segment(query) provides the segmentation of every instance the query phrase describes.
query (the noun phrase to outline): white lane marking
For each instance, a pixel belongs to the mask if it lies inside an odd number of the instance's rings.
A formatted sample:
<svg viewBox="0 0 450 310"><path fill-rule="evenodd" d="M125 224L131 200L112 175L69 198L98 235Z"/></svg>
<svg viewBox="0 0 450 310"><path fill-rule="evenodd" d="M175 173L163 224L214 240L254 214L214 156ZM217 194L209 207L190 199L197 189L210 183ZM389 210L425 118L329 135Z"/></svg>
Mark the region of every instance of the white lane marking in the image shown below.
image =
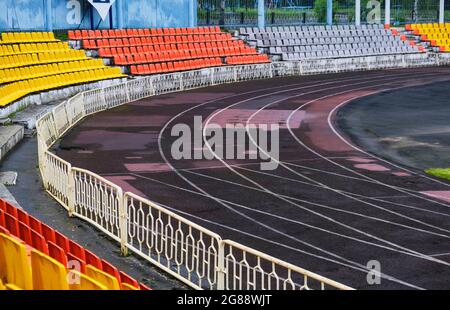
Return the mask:
<svg viewBox="0 0 450 310"><path fill-rule="evenodd" d="M446 252L448 253L435 254L429 255L433 257L446 256L450 256L450 252Z"/></svg>

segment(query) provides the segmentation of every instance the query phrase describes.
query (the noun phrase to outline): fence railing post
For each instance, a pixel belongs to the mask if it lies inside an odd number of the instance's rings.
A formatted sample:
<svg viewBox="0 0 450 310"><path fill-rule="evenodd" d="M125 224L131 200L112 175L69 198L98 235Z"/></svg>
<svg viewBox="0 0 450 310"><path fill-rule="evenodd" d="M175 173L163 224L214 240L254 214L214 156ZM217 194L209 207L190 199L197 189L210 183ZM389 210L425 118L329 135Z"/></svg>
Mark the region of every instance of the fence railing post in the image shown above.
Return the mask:
<svg viewBox="0 0 450 310"><path fill-rule="evenodd" d="M75 212L75 203L76 199L75 194L75 175L71 165L69 163L68 172L68 179L69 177L67 190L68 200L68 209L69 217L73 217Z"/></svg>
<svg viewBox="0 0 450 310"><path fill-rule="evenodd" d="M210 71L210 79L211 85L215 85L214 74L214 68L211 68Z"/></svg>
<svg viewBox="0 0 450 310"><path fill-rule="evenodd" d="M225 244L222 239L221 241L220 239L218 253L217 274L217 290L225 290L225 278L226 274L225 265Z"/></svg>
<svg viewBox="0 0 450 310"><path fill-rule="evenodd" d="M126 82L125 84L126 94L127 102L130 102L131 101L130 97L131 98L129 90L129 85L128 87L129 82Z"/></svg>
<svg viewBox="0 0 450 310"><path fill-rule="evenodd" d="M128 240L128 225L127 206L126 195L124 195L121 189L118 193L119 213L119 221L120 233L121 247L121 251L122 255L127 256L128 254L128 246L127 248Z"/></svg>
<svg viewBox="0 0 450 310"><path fill-rule="evenodd" d="M304 75L303 66L303 65L302 61L299 61L298 63L299 71L300 75Z"/></svg>
<svg viewBox="0 0 450 310"><path fill-rule="evenodd" d="M180 73L179 76L180 87L180 91L183 91L184 89L184 84L183 73Z"/></svg>
<svg viewBox="0 0 450 310"><path fill-rule="evenodd" d="M150 95L153 96L157 93L156 92L153 85L153 79L155 78L151 77L149 79L148 77L148 82L149 82L148 86L150 90Z"/></svg>

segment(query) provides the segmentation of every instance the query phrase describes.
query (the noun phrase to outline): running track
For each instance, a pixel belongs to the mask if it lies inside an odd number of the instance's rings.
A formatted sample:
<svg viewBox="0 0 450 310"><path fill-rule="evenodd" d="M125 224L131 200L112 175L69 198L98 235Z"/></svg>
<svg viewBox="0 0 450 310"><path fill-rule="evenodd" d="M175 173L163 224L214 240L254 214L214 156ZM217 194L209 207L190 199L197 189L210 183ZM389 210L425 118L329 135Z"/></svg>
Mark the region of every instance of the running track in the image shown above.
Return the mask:
<svg viewBox="0 0 450 310"><path fill-rule="evenodd" d="M356 288L365 289L450 289L450 185L368 154L352 145L334 125L334 115L338 108L353 99L392 89L420 86L437 81L450 81L450 68L421 69L363 72L329 75L281 78L224 85L159 96L131 103L87 118L64 137L57 150L58 154L76 166L96 172L128 190L148 198L220 234L224 239L229 238ZM173 160L170 154L172 143L176 138L170 135L174 124L184 123L192 126L194 116L202 116L205 123L277 123L281 126L279 168L273 171L261 171L258 160ZM367 285L367 265L371 259L381 262L381 285Z"/></svg>

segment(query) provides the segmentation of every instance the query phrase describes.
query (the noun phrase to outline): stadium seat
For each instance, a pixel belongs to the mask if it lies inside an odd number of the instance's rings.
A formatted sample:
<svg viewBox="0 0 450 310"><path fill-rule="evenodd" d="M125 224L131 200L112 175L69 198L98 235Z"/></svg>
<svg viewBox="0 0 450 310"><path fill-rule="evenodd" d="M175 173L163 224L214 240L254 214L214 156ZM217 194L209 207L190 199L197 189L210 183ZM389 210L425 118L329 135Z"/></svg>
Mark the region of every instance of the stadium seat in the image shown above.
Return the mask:
<svg viewBox="0 0 450 310"><path fill-rule="evenodd" d="M49 256L53 258L65 266L69 265L68 264L68 259L65 251L60 247L53 242L48 240L47 243Z"/></svg>
<svg viewBox="0 0 450 310"><path fill-rule="evenodd" d="M120 280L122 287L122 289L125 284L133 287L137 289L139 289L139 284L136 280L129 276L125 273L124 272L120 272Z"/></svg>
<svg viewBox="0 0 450 310"><path fill-rule="evenodd" d="M85 249L84 251L85 253L85 258L86 264L88 264L93 266L96 268L101 270L102 268L102 260L96 255L89 251Z"/></svg>
<svg viewBox="0 0 450 310"><path fill-rule="evenodd" d="M140 290L140 289L134 286L127 283L123 283L121 284L122 290Z"/></svg>
<svg viewBox="0 0 450 310"><path fill-rule="evenodd" d="M118 280L113 276L90 265L87 265L86 268L86 273L85 273L87 276L104 285L110 290L120 290L120 286Z"/></svg>
<svg viewBox="0 0 450 310"><path fill-rule="evenodd" d="M69 290L69 285L67 279L67 274L66 267L59 262L52 258L46 255L35 250L31 250L31 259L33 286L33 290Z"/></svg>
<svg viewBox="0 0 450 310"><path fill-rule="evenodd" d="M0 234L0 277L5 285L9 284L17 287L17 288L29 290L33 289L33 285L31 271L28 261L27 251L26 246L10 236L4 234Z"/></svg>
<svg viewBox="0 0 450 310"><path fill-rule="evenodd" d="M68 277L71 279L75 280L74 283L69 283L70 290L107 290L106 286L87 276L82 273L79 272L74 270L70 270L69 273Z"/></svg>
<svg viewBox="0 0 450 310"><path fill-rule="evenodd" d="M49 255L48 245L45 239L42 235L35 231L36 230L31 229L30 231L31 237L31 246L41 252L47 255Z"/></svg>

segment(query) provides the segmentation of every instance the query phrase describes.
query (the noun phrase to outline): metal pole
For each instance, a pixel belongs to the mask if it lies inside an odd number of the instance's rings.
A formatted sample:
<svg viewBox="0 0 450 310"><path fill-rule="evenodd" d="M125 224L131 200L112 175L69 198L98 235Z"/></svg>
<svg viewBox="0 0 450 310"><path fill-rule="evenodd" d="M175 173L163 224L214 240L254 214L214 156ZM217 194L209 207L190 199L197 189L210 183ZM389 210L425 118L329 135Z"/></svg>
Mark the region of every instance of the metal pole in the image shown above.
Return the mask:
<svg viewBox="0 0 450 310"><path fill-rule="evenodd" d="M445 0L440 0L439 7L439 23L443 24L445 21Z"/></svg>
<svg viewBox="0 0 450 310"><path fill-rule="evenodd" d="M52 13L52 0L47 0L46 3L45 13L46 15L46 24L45 26L47 31L53 31Z"/></svg>
<svg viewBox="0 0 450 310"><path fill-rule="evenodd" d="M390 15L391 15L390 11L391 7L391 3L390 0L385 0L385 25L390 25Z"/></svg>
<svg viewBox="0 0 450 310"><path fill-rule="evenodd" d="M361 23L361 0L355 0L355 25L360 25Z"/></svg>
<svg viewBox="0 0 450 310"><path fill-rule="evenodd" d="M195 14L194 10L195 6L194 1L197 1L195 0L189 0L189 27L195 27Z"/></svg>
<svg viewBox="0 0 450 310"><path fill-rule="evenodd" d="M258 28L262 29L263 28L265 27L265 5L264 0L258 0Z"/></svg>
<svg viewBox="0 0 450 310"><path fill-rule="evenodd" d="M117 28L119 29L123 29L124 25L123 14L123 0L117 0L116 4L117 12Z"/></svg>
<svg viewBox="0 0 450 310"><path fill-rule="evenodd" d="M327 0L327 25L332 25L333 21L333 0Z"/></svg>

